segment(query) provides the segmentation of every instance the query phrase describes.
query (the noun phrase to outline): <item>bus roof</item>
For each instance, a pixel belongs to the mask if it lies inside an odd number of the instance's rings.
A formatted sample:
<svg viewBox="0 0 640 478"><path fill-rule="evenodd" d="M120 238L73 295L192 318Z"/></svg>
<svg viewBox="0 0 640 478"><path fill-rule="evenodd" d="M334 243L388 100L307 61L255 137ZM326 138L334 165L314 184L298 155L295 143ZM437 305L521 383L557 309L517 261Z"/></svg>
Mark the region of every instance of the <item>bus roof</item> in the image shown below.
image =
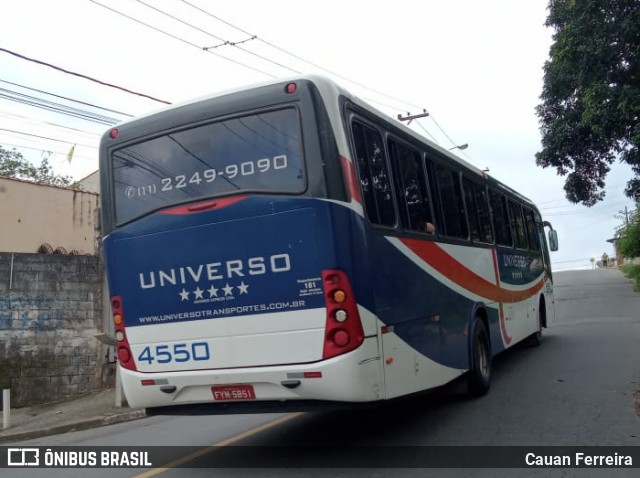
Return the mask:
<svg viewBox="0 0 640 478"><path fill-rule="evenodd" d="M307 74L268 80L261 82L215 92L166 106L139 116L124 121L115 126L115 128L149 120L157 116L161 116L173 110L198 104L259 88L285 83L305 80L313 83L324 97L333 97L337 98L341 96L378 117L382 120L399 129L416 140L425 144L449 160L458 164L470 172L474 173L486 179L504 191L535 208L534 203L529 199L474 165L466 161L435 142L416 132L397 119L373 106L369 102L354 94L326 76L315 74Z"/></svg>

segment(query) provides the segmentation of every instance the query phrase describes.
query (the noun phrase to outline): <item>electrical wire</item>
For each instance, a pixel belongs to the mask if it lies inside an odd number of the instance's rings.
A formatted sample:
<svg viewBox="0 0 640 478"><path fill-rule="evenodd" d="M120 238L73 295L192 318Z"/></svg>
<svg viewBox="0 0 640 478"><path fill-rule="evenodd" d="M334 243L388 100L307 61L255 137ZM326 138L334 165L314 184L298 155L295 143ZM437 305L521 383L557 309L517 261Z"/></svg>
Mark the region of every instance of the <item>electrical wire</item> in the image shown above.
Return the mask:
<svg viewBox="0 0 640 478"><path fill-rule="evenodd" d="M89 145L72 141L66 140L62 140L55 138L25 132L21 131L4 128L0 128L0 131L3 131L16 134L48 140L58 142L65 143L71 145L83 146L89 148L98 149L98 147L94 145Z"/></svg>
<svg viewBox="0 0 640 478"><path fill-rule="evenodd" d="M257 39L257 36L252 36L247 40L240 42L232 42L212 34L209 32L179 18L156 7L148 4L142 0L134 0L142 5L193 29L202 33L223 43L215 47L202 47L203 50L207 51L211 48L216 48L222 46L231 46L237 48L242 51L253 56L273 64L296 74L301 74L301 72L280 63L258 54L238 45L241 43L252 40Z"/></svg>
<svg viewBox="0 0 640 478"><path fill-rule="evenodd" d="M200 46L185 39L142 21L101 3L96 0L88 0L91 2L99 6L139 24L144 26L164 35L205 52L212 54L220 58L252 70L259 73L263 74L272 78L276 78L276 76L259 69L220 54L211 50L207 50ZM165 103L169 104L171 103L167 102Z"/></svg>
<svg viewBox="0 0 640 478"><path fill-rule="evenodd" d="M193 4L186 0L180 0L185 4L218 21L228 26L237 30L246 35L254 37L259 41L271 47L296 59L328 73L343 80L361 87L392 100L411 106L411 107L421 109L419 106L394 97L355 81L319 65L293 53L270 42L263 39L257 35L251 33Z"/></svg>
<svg viewBox="0 0 640 478"><path fill-rule="evenodd" d="M105 111L129 117L133 117L133 115L123 112L116 110L111 109L93 104L49 92L24 85L1 79L0 78L0 82L35 92L40 93L69 101Z"/></svg>
<svg viewBox="0 0 640 478"><path fill-rule="evenodd" d="M109 126L116 124L119 120L84 110L65 105L11 90L0 88L0 98L11 101L70 116Z"/></svg>
<svg viewBox="0 0 640 478"><path fill-rule="evenodd" d="M80 129L60 124L42 120L38 122L35 121L31 118L13 113L5 112L0 111L0 116L7 118L16 118L20 120L34 124L40 123L46 125L64 129L76 132L99 137L100 133Z"/></svg>
<svg viewBox="0 0 640 478"><path fill-rule="evenodd" d="M552 203L561 202L569 202L567 198L563 198L559 199L554 199L537 203L539 205ZM611 189L616 189L622 186L626 185L626 181L625 183L619 183L614 185L608 186L609 187L603 189L604 192L613 190ZM568 204L571 205L572 203Z"/></svg>
<svg viewBox="0 0 640 478"><path fill-rule="evenodd" d="M11 143L4 142L0 141L0 146L10 146L16 148L26 149L36 151L43 153L52 153L56 154L67 155L69 151L62 151L50 149L37 148L32 146L28 146ZM89 160L94 160L97 158L81 155L74 151L73 158L81 158Z"/></svg>
<svg viewBox="0 0 640 478"><path fill-rule="evenodd" d="M343 80L377 94L391 100L405 104L413 108L424 109L414 104L387 94L371 87L328 69L316 63L312 62L273 43L263 39L257 35L251 33L192 3L187 0L180 0L185 4L218 21L246 35L254 38L268 46L316 68ZM444 136L450 141L452 146L460 144L452 140L452 139L435 119L430 115L431 119ZM466 152L462 152L468 159L473 162ZM433 139L437 142L433 136L429 135Z"/></svg>
<svg viewBox="0 0 640 478"><path fill-rule="evenodd" d="M257 36L248 32L189 2L182 0L187 5L243 33L251 39L255 39L290 56L315 67L343 80L395 101L417 108L420 108L416 105L389 95L346 77L307 60ZM96 0L88 0L91 2L146 27L163 34L173 39L213 54L219 57L263 74L272 78L277 77L265 71L211 51L212 48L201 47L192 42L147 23L101 3ZM246 53L297 74L302 73L295 69L239 46L238 42L234 43L215 35L141 0L134 0L142 5L176 21L222 42L221 46L229 45L237 48ZM453 145L457 145L435 119L431 118L436 126ZM437 143L437 139L423 127L422 129ZM464 151L463 153L469 161L474 162Z"/></svg>
<svg viewBox="0 0 640 478"><path fill-rule="evenodd" d="M171 104L170 102L142 93L138 92L113 84L79 73L68 70L40 60L34 59L10 50L0 47L0 51L11 55L21 59L54 69L55 70L70 75L88 80L92 82L134 95L152 100L158 102L166 104Z"/></svg>

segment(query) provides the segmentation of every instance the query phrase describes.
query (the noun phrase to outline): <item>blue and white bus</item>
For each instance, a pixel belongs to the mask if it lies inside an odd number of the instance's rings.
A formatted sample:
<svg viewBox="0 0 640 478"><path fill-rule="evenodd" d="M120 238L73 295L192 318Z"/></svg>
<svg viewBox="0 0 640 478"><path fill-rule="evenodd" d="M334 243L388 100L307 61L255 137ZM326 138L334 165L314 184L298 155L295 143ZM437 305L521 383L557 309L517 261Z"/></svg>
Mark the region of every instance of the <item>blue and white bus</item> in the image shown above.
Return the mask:
<svg viewBox="0 0 640 478"><path fill-rule="evenodd" d="M542 331L554 318L553 280L548 250L557 250L557 236L551 228L548 243L540 213L531 201L324 78L308 75L208 97L123 123L103 135L100 154L104 249L123 389L130 405L162 411L244 407L248 410L279 403L284 409L383 401L438 387L466 373L470 394L479 396L489 390L492 357L524 339L538 345Z"/></svg>

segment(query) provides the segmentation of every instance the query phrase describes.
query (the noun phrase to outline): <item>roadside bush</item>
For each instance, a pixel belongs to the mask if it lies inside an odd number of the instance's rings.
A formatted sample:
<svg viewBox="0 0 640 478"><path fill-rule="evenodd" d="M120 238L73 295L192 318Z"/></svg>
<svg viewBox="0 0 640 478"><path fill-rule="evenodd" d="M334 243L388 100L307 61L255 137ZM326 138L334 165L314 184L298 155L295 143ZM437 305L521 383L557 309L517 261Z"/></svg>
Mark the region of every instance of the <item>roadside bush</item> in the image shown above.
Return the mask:
<svg viewBox="0 0 640 478"><path fill-rule="evenodd" d="M620 267L624 274L635 281L635 287L636 291L640 291L640 264L625 264Z"/></svg>

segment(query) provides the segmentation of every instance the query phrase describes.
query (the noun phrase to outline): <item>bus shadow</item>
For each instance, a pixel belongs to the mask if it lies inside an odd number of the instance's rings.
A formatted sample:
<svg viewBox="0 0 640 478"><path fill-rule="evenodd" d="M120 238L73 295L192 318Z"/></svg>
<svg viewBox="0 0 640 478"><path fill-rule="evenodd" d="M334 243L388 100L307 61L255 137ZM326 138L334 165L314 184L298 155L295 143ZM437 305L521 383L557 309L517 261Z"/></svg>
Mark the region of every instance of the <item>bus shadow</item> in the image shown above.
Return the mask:
<svg viewBox="0 0 640 478"><path fill-rule="evenodd" d="M367 407L341 410L308 412L281 426L270 429L236 444L246 446L307 446L312 447L325 446L377 446L386 444L416 446L425 442L425 434L438 434L439 429L444 429L449 421L459 419L459 414L472 412L492 400L491 390L487 396L470 399L466 393L465 375L458 379L439 388ZM545 337L543 345L539 347L528 347L523 344L519 344L495 357L493 363L492 388L498 388L501 381L536 362L536 356L546 346L553 347L558 338Z"/></svg>

